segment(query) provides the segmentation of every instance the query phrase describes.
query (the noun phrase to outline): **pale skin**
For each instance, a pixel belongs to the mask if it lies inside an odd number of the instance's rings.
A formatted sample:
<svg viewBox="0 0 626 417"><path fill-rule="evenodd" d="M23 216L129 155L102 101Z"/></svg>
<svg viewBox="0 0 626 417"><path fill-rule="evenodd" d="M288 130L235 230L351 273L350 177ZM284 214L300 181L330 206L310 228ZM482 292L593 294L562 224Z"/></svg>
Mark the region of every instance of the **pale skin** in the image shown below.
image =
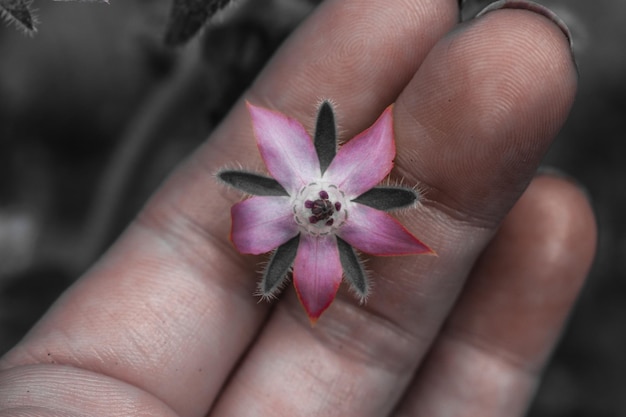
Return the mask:
<svg viewBox="0 0 626 417"><path fill-rule="evenodd" d="M254 298L259 257L238 255L228 240L230 207L241 196L217 183L213 175L221 166L237 163L253 168L262 166L252 134L249 116L242 99L209 141L171 176L112 249L67 291L19 344L0 360L0 416L482 416L523 415L591 264L595 247L595 221L587 199L577 186L560 176L535 174L542 155L566 118L574 97L577 77L566 37L549 19L529 11L504 9L457 27L457 0L327 0L288 40L243 99L296 117L312 132L318 102L326 97L334 101L341 139L346 140L367 127L393 102L398 155L392 177L425 189L426 198L420 207L396 214L407 228L437 252L438 256L378 257L367 262L375 288L363 307L344 289L313 328L290 286L271 304Z"/></svg>

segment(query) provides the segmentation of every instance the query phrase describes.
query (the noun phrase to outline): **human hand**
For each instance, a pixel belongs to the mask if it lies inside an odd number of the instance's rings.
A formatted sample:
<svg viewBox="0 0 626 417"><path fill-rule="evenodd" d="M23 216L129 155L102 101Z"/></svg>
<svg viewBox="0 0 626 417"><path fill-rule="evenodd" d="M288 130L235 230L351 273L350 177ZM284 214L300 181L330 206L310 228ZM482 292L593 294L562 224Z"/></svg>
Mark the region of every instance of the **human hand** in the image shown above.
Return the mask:
<svg viewBox="0 0 626 417"><path fill-rule="evenodd" d="M458 27L456 0L414 0L389 3L366 0L328 0L295 32L245 96L250 102L287 113L312 129L317 104L322 97L334 100L341 138L350 138L371 124L393 101L397 154L393 177L421 185L427 198L418 209L398 213L401 222L439 255L374 258L368 263L374 288L366 306L359 306L350 294L342 293L312 329L291 288L275 304L261 303L255 298L257 258L238 254L228 241L230 207L240 196L215 182L215 170L235 161L250 167L262 166L242 100L205 145L176 171L110 251L58 301L27 336L0 361L0 416L34 415L173 416L314 415L318 416L449 415L508 416L523 414L591 262L595 245L595 223L586 198L572 183L552 174L533 178L543 153L567 116L574 97L576 74L565 35L545 17L525 10L501 9Z"/></svg>

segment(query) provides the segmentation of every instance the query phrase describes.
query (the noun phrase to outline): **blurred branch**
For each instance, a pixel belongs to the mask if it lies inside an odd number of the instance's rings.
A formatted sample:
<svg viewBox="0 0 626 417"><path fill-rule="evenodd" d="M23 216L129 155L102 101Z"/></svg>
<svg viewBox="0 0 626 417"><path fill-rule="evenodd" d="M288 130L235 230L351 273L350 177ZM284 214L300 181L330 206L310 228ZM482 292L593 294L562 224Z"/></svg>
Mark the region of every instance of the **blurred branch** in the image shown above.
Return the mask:
<svg viewBox="0 0 626 417"><path fill-rule="evenodd" d="M230 0L173 0L172 7L169 20L164 38L166 45L173 46L182 45L191 39L205 24L211 17L230 2Z"/></svg>
<svg viewBox="0 0 626 417"><path fill-rule="evenodd" d="M138 114L119 140L118 145L110 157L110 162L103 173L101 181L95 193L95 198L84 227L83 243L81 246L82 254L73 258L79 264L75 265L80 272L100 255L116 236L118 219L128 196L133 181L139 174L145 158L149 158L152 154L150 150L158 146L163 136L161 132L178 114L175 109L182 107L188 96L202 84L203 70L200 41L190 43L183 51L172 75L146 99Z"/></svg>
<svg viewBox="0 0 626 417"><path fill-rule="evenodd" d="M75 250L65 253L61 262L69 267L75 274L82 273L113 241L139 208L132 205L143 203L143 195L137 195L137 189L146 179L146 174L158 153L172 145L172 135L176 135L178 142L201 140L207 137L213 123L217 123L251 81L275 48L289 31L312 9L312 5L299 2L288 4L274 0L261 0L247 8L242 8L235 19L230 21L228 26L215 26L203 36L193 40L181 50L175 52L180 54L172 73L147 97L113 151L97 188L94 192L94 199L83 227L79 246L80 254ZM193 138L183 139L191 126L199 122L203 124L192 133ZM272 36L267 37L267 27L273 28ZM258 8L261 2L266 7Z"/></svg>

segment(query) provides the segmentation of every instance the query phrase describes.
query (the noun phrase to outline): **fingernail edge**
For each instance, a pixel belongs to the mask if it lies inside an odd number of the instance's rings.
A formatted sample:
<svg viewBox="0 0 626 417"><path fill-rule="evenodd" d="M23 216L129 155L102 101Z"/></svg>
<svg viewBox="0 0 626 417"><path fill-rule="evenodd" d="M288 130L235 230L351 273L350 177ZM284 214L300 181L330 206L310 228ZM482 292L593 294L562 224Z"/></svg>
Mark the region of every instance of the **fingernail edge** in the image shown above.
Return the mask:
<svg viewBox="0 0 626 417"><path fill-rule="evenodd" d="M573 54L573 40L571 32L566 24L558 15L548 8L535 2L526 0L499 0L490 4L479 12L475 17L478 18L492 11L503 9L521 9L531 11L546 17L559 27L566 37L568 41L570 48Z"/></svg>

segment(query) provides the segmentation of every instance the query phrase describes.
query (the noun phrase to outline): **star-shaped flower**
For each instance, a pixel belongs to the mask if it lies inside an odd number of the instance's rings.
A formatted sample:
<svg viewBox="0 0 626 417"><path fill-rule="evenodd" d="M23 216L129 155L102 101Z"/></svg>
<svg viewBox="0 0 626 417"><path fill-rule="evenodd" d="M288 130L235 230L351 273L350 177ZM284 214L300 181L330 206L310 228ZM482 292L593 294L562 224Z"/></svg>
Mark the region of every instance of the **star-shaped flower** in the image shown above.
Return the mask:
<svg viewBox="0 0 626 417"><path fill-rule="evenodd" d="M369 289L368 279L355 248L365 253L381 256L433 253L431 249L421 242L385 211L413 205L419 197L414 190L401 187L375 187L392 171L395 148L391 105L371 127L337 149L336 130L333 109L329 102L324 102L319 108L314 139L307 132L301 123L281 113L248 104L256 139L261 156L272 178L244 171L222 170L217 175L222 181L253 196L234 205L231 210L232 218L231 240L239 252L246 254L261 254L273 251L259 287L259 294L270 298L281 289L293 266L293 280L299 298L311 321L315 322L333 301L343 276L362 301L367 297Z"/></svg>

